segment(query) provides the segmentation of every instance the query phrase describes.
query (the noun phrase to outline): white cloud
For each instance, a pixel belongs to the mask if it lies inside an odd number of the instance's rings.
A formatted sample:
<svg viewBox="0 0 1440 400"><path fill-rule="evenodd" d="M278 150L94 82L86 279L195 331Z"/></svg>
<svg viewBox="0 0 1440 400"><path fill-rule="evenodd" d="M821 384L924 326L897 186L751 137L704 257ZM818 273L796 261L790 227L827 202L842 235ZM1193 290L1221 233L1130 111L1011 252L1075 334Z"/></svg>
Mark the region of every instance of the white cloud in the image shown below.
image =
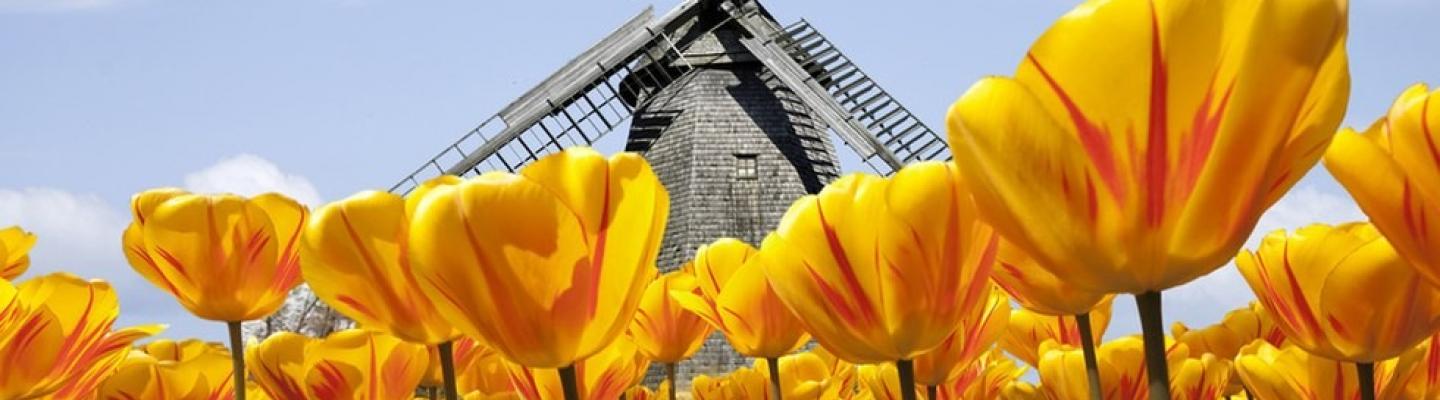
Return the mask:
<svg viewBox="0 0 1440 400"><path fill-rule="evenodd" d="M121 0L0 0L0 12L57 12L90 10L112 6L121 2Z"/></svg>
<svg viewBox="0 0 1440 400"><path fill-rule="evenodd" d="M302 176L286 173L273 163L263 158L249 154L241 154L223 159L213 165L199 171L187 174L184 179L186 189L194 192L209 193L227 192L247 196L251 196L267 192L277 192L287 195L304 204L317 208L322 203L319 193L309 180Z"/></svg>

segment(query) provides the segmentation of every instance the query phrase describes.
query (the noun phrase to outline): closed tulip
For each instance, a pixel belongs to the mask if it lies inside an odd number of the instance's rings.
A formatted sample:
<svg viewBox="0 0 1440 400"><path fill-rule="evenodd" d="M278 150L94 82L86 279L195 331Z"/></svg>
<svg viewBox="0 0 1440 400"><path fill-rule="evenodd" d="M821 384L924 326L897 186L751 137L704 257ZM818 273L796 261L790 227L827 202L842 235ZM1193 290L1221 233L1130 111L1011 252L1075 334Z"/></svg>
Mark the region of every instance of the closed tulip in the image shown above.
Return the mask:
<svg viewBox="0 0 1440 400"><path fill-rule="evenodd" d="M1047 269L1040 266L1037 260L1007 241L1001 240L997 260L991 278L998 285L1017 303L1025 309L1035 313L1054 316L1075 316L1088 313L1113 296L1103 293L1084 292L1071 283L1053 274Z"/></svg>
<svg viewBox="0 0 1440 400"><path fill-rule="evenodd" d="M308 347L315 339L289 332L277 332L260 343L247 346L245 358L249 375L267 396L276 400L307 400L305 377L307 370L305 355Z"/></svg>
<svg viewBox="0 0 1440 400"><path fill-rule="evenodd" d="M1418 277L1371 224L1352 223L1337 226L1311 225L1287 234L1283 231L1272 232L1264 238L1257 250L1242 252L1236 259L1237 265L1264 308L1274 319L1290 342L1315 354L1335 360L1368 363L1389 359L1417 345L1440 327L1440 292Z"/></svg>
<svg viewBox="0 0 1440 400"><path fill-rule="evenodd" d="M783 304L764 274L763 260L757 257L757 249L735 239L721 239L697 250L694 267L701 293L700 297L691 292L671 291L671 296L688 310L700 316L724 334L736 351L745 356L764 358L777 358L795 350L809 337L798 319Z"/></svg>
<svg viewBox="0 0 1440 400"><path fill-rule="evenodd" d="M0 399L25 399L51 395L56 399L85 398L126 358L132 343L163 330L163 326L155 325L111 330L112 324L119 312L118 299L112 287L103 281L87 281L68 274L56 273L27 280L16 286L0 278L0 358L4 363L0 368Z"/></svg>
<svg viewBox="0 0 1440 400"><path fill-rule="evenodd" d="M314 341L305 347L304 362L306 373L304 380L306 393L309 398L325 400L353 399L358 400L390 400L407 399L412 396L425 371L427 356L426 348L422 345L407 342L385 334L353 329L333 333L322 340Z"/></svg>
<svg viewBox="0 0 1440 400"><path fill-rule="evenodd" d="M779 367L781 374L781 386L784 394L783 398L792 399L831 399L823 396L830 392L830 386L836 382L830 368L825 359L811 352L803 352L779 358ZM753 365L754 370L762 374L768 381L770 374L770 368L767 362L762 364L761 360L756 360Z"/></svg>
<svg viewBox="0 0 1440 400"><path fill-rule="evenodd" d="M692 312L687 310L669 294L673 291L686 292L703 296L693 274L691 265L687 264L683 269L664 274L650 283L643 294L634 320L628 330L642 354L656 362L664 363L668 382L675 384L675 365L695 354L713 330L706 320Z"/></svg>
<svg viewBox="0 0 1440 400"><path fill-rule="evenodd" d="M998 232L1059 278L1089 293L1136 293L1154 371L1151 384L1157 398L1166 398L1160 292L1203 276L1226 264L1249 236L1260 216L1316 163L1344 115L1350 89L1346 50L1347 0L1204 1L1088 0L1057 21L1031 46L1013 77L987 77L976 83L950 108L947 123L952 154L974 189L976 203Z"/></svg>
<svg viewBox="0 0 1440 400"><path fill-rule="evenodd" d="M1335 179L1343 185L1370 220L1395 248L1421 275L1433 283L1440 284L1440 237L1428 234L1430 227L1440 227L1440 213L1432 212L1440 207L1440 164L1436 163L1440 130L1440 99L1423 84L1416 84L1406 89L1394 102L1386 114L1362 133L1348 128L1339 133L1325 155L1325 164Z"/></svg>
<svg viewBox="0 0 1440 400"><path fill-rule="evenodd" d="M415 275L422 289L443 317L467 335L477 337L519 364L533 368L562 368L599 351L623 333L633 317L645 287L653 279L661 235L668 214L669 196L644 160L634 153L623 153L607 158L587 148L571 148L535 161L516 174L490 173L461 183L434 188L415 208L410 235Z"/></svg>
<svg viewBox="0 0 1440 400"><path fill-rule="evenodd" d="M1060 345L1077 348L1081 348L1082 343L1079 326L1074 316L1054 316L1041 314L1024 309L1011 310L1006 331L999 339L999 347L1032 367L1038 367L1040 356L1039 350L1043 342L1054 341ZM1094 338L1102 338L1108 327L1114 297L1107 297L1090 312L1092 322L1090 335Z"/></svg>
<svg viewBox="0 0 1440 400"><path fill-rule="evenodd" d="M632 338L622 336L605 349L575 364L575 368L581 376L577 387L580 399L591 400L617 399L630 388L640 383L650 363L638 350ZM511 380L523 398L537 400L556 400L564 398L561 377L556 369L529 368L513 363L508 365Z"/></svg>
<svg viewBox="0 0 1440 400"><path fill-rule="evenodd" d="M1209 400L1218 398L1228 385L1232 364L1230 360L1217 358L1212 354L1192 354L1184 344L1172 344L1167 348L1166 355L1169 369L1172 373L1168 380L1168 386L1174 399ZM1097 350L1099 369L1101 376L1103 399L1108 400L1142 400L1150 398L1146 390L1147 373L1142 340L1138 337L1129 336L1102 343ZM1039 388L1051 399L1075 399L1088 398L1090 393L1086 377L1078 371L1084 371L1082 356L1080 350L1050 342L1042 346L1039 373L1042 384Z"/></svg>
<svg viewBox="0 0 1440 400"><path fill-rule="evenodd" d="M692 384L692 397L697 400L734 400L767 399L772 398L767 389L766 376L748 367L742 367L721 378L713 378L704 374L694 377Z"/></svg>
<svg viewBox="0 0 1440 400"><path fill-rule="evenodd" d="M920 385L935 387L940 387L959 378L962 373L977 363L977 359L987 352L1006 331L1008 319L1011 312L1010 299L997 288L988 290L989 299L971 313L962 318L956 329L938 346L914 359L915 371L915 381Z"/></svg>
<svg viewBox="0 0 1440 400"><path fill-rule="evenodd" d="M454 350L457 369L457 384L461 392L468 393L480 393L490 398L498 397L515 393L515 388L509 378L508 363L498 352L474 339L466 337L456 341Z"/></svg>
<svg viewBox="0 0 1440 400"><path fill-rule="evenodd" d="M131 351L111 376L100 385L95 398L102 400L225 400L235 396L231 357L224 348L203 347L194 352L151 354L139 349ZM182 357L177 359L167 359L173 356Z"/></svg>
<svg viewBox="0 0 1440 400"><path fill-rule="evenodd" d="M16 226L0 229L0 279L12 280L25 272L30 265L29 252L36 242L36 237L33 233L27 232Z"/></svg>
<svg viewBox="0 0 1440 400"><path fill-rule="evenodd" d="M1361 398L1362 393L1360 380L1353 365L1348 362L1337 361L1312 354L1297 346L1289 345L1279 348L1263 340L1258 340L1242 348L1235 365L1244 384L1256 398L1264 400L1349 400ZM1375 364L1373 390L1378 394L1377 399L1392 400L1433 399L1422 394L1417 396L1406 393L1406 385L1397 383L1396 377L1412 375L1424 353L1418 348L1399 357Z"/></svg>
<svg viewBox="0 0 1440 400"><path fill-rule="evenodd" d="M870 364L858 366L856 372L861 384L861 392L857 398L863 400L890 400L908 397L904 395L897 368L894 364L886 363L884 364ZM920 397L919 392L913 392L912 396Z"/></svg>
<svg viewBox="0 0 1440 400"><path fill-rule="evenodd" d="M1172 326L1172 332L1176 342L1185 344L1192 354L1212 354L1221 359L1235 359L1242 347L1258 339L1278 346L1285 343L1285 335L1279 326L1265 313L1259 303L1253 301L1248 306L1233 310L1225 315L1219 323L1208 327L1192 330L1179 321ZM1233 370L1227 394L1239 394L1243 389L1237 370Z"/></svg>
<svg viewBox="0 0 1440 400"><path fill-rule="evenodd" d="M831 380L830 385L821 397L825 399L831 399L848 400L854 397L860 383L855 373L856 366L838 358L822 347L817 346L808 352L819 358L825 365Z"/></svg>
<svg viewBox="0 0 1440 400"><path fill-rule="evenodd" d="M1006 390L1018 382L1016 381L1027 372L1027 368L1018 365L997 348L991 348L972 363L968 365L953 379L940 386L937 395L934 399L995 400L1003 400L1022 395L1006 395ZM1024 392L1024 388L1009 389Z"/></svg>

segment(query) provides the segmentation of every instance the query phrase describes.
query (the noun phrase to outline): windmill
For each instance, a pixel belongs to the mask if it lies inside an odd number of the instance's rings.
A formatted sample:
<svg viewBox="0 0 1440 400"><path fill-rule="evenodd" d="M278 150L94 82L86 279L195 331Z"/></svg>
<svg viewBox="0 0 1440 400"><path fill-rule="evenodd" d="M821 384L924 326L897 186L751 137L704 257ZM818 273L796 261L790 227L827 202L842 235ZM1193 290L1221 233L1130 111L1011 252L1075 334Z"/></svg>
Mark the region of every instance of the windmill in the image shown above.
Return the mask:
<svg viewBox="0 0 1440 400"><path fill-rule="evenodd" d="M390 191L404 194L425 180L442 174L471 175L495 170L514 171L535 159L569 146L588 145L630 120L626 150L643 153L671 195L671 212L658 263L662 270L676 269L692 257L696 247L722 237L735 237L757 245L797 197L816 192L840 173L830 130L876 172L888 176L907 162L950 158L944 140L920 121L805 20L782 26L755 0L688 0L660 17L647 8L401 180ZM717 333L694 359L681 365L681 375L722 373L747 364Z"/></svg>

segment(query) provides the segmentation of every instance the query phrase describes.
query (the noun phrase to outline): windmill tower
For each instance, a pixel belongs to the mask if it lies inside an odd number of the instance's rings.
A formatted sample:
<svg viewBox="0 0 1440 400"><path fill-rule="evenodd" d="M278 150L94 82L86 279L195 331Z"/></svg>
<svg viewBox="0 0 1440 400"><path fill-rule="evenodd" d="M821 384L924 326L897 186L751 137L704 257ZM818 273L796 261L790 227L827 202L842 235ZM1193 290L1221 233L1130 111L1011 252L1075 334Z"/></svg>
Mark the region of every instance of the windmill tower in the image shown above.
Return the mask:
<svg viewBox="0 0 1440 400"><path fill-rule="evenodd" d="M950 158L945 142L872 80L805 20L783 27L755 0L687 0L659 18L647 8L496 114L466 134L390 189L404 194L426 179L442 174L471 175L494 170L515 171L535 159L569 146L589 145L629 120L630 126L626 150L643 153L671 195L670 217L658 262L662 271L674 270L690 259L698 246L722 237L734 237L758 245L797 197L818 191L839 173L831 131L877 173L888 176L907 162ZM694 359L681 364L680 375L719 374L749 364L716 333Z"/></svg>

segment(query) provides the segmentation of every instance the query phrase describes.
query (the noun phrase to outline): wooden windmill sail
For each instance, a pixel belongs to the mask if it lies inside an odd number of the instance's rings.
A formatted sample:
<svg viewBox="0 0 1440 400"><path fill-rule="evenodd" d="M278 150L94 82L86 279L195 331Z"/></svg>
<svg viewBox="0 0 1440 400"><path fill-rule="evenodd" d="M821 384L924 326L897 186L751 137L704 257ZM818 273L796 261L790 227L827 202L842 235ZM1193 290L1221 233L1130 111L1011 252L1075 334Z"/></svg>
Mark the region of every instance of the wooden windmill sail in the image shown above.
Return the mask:
<svg viewBox="0 0 1440 400"><path fill-rule="evenodd" d="M722 237L736 237L756 245L776 225L790 203L802 195L816 192L839 174L831 131L876 172L888 176L907 162L950 158L945 142L890 95L805 20L782 26L754 0L688 0L660 17L646 9L400 181L390 191L404 194L428 178L444 174L471 175L494 170L514 171L544 155L570 146L590 144L630 120L627 150L644 154L671 195L671 213L659 260L661 270L675 269L692 257L696 247ZM681 374L721 373L749 363L732 352L717 333L695 359L681 365Z"/></svg>

